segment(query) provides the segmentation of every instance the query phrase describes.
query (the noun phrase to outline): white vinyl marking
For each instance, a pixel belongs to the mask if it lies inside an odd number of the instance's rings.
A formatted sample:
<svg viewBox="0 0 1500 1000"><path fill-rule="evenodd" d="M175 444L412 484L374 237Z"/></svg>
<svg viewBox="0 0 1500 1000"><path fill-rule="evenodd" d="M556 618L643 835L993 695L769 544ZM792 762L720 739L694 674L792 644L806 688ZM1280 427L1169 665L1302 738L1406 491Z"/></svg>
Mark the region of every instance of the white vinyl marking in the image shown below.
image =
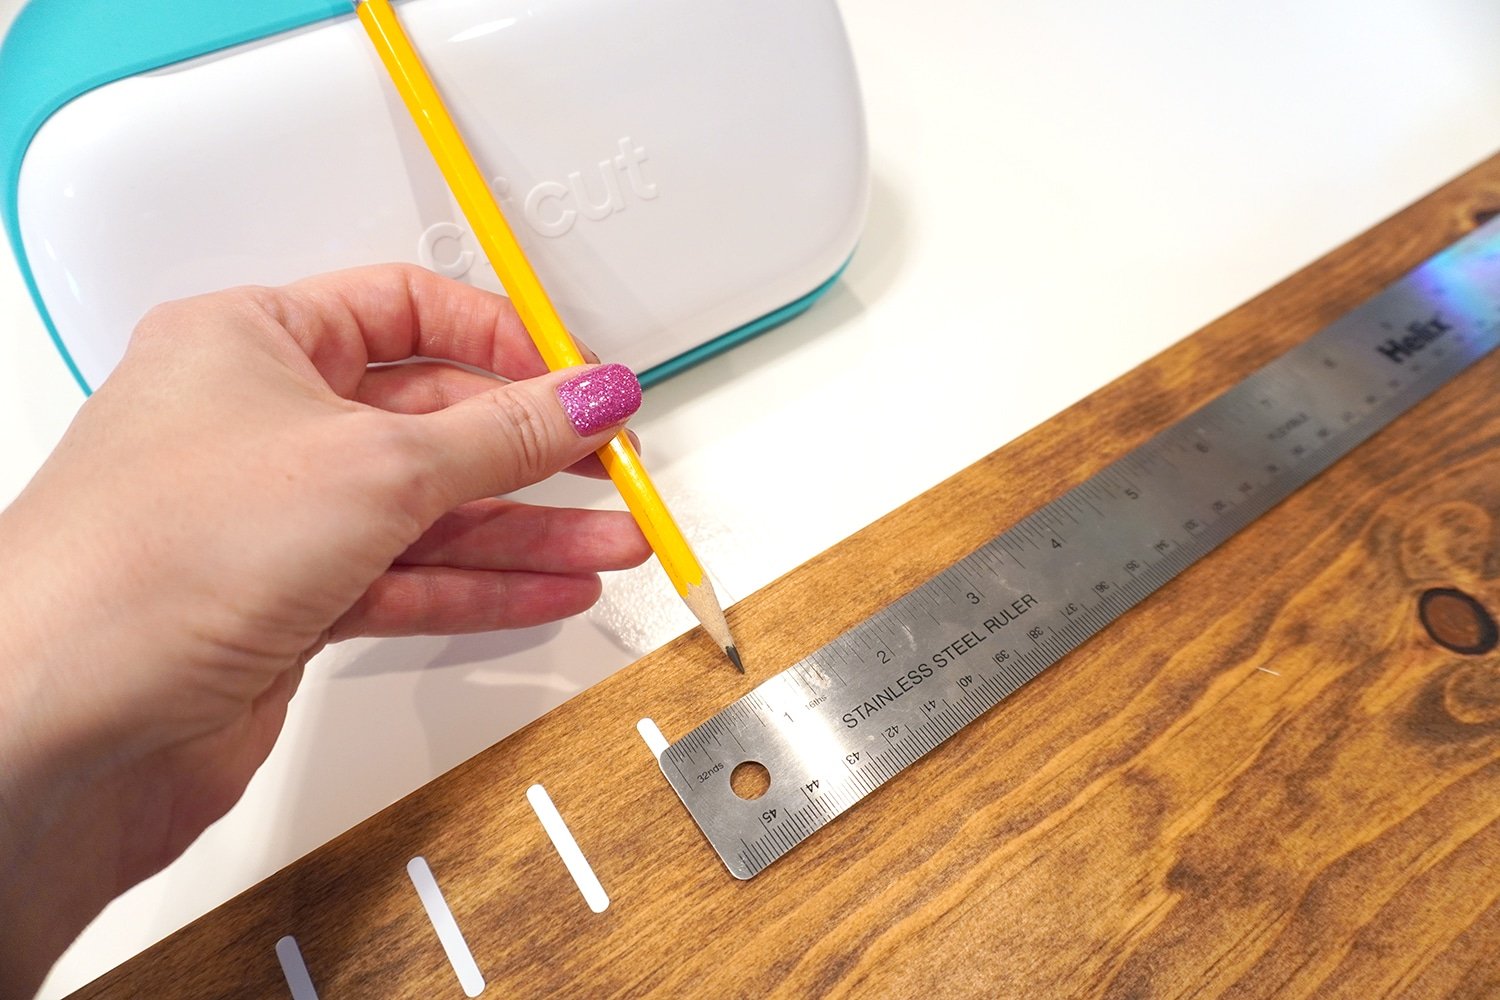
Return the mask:
<svg viewBox="0 0 1500 1000"><path fill-rule="evenodd" d="M639 720L636 727L639 733L646 743L653 756L659 759L661 754L669 747L669 742L651 718L646 717Z"/></svg>
<svg viewBox="0 0 1500 1000"><path fill-rule="evenodd" d="M318 1000L317 994L294 937L289 935L283 937L276 942L275 950L293 1000Z"/></svg>
<svg viewBox="0 0 1500 1000"><path fill-rule="evenodd" d="M593 913L602 913L609 906L609 898L560 814L544 788L539 784L534 784L527 790L527 798Z"/></svg>
<svg viewBox="0 0 1500 1000"><path fill-rule="evenodd" d="M407 870L447 956L467 997L476 997L484 990L484 979L435 879L425 858L418 856L408 861Z"/></svg>

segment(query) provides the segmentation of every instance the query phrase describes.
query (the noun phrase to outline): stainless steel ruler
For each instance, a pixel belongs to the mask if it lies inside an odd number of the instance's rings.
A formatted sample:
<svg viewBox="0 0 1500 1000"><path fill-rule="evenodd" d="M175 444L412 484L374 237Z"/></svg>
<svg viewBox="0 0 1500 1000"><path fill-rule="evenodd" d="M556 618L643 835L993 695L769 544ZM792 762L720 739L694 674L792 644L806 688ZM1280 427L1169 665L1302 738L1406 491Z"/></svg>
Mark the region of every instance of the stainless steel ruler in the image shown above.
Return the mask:
<svg viewBox="0 0 1500 1000"><path fill-rule="evenodd" d="M1441 252L1351 312L819 650L752 690L660 753L663 772L734 877L750 878L1027 682L1500 343L1500 222L1498 218ZM770 788L756 799L741 798L730 785L731 773L750 761L769 770Z"/></svg>

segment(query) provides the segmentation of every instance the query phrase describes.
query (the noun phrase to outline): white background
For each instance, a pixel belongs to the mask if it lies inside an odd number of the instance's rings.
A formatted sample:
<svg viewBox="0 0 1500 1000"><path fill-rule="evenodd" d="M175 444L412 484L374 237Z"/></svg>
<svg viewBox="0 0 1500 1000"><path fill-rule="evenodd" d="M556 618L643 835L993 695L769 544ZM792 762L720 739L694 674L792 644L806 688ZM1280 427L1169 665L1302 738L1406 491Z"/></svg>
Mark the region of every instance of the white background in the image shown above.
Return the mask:
<svg viewBox="0 0 1500 1000"><path fill-rule="evenodd" d="M1491 0L1266 0L1260 3L1073 0L1046 3L866 0L843 6L865 92L872 148L873 194L867 233L842 283L808 315L650 391L635 423L653 473L729 597L746 595L1500 148L1500 7ZM674 598L652 569L610 581L604 607L589 617L528 631L457 638L349 642L323 653L310 668L277 748L238 806L178 862L107 909L54 970L42 996L59 997L671 637L684 624ZM0 502L14 497L45 457L82 401L6 257L0 265ZM605 488L579 484L539 491L575 502L614 503ZM0 0L6 23L20 3ZM762 677L783 665L754 664Z"/></svg>

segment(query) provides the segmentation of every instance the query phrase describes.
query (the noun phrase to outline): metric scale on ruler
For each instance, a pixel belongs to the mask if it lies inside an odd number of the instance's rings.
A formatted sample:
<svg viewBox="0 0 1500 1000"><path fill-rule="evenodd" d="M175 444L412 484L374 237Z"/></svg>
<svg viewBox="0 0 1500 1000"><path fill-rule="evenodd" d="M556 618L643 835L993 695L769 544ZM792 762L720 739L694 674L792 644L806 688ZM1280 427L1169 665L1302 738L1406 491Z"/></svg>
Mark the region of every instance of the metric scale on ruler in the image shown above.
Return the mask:
<svg viewBox="0 0 1500 1000"><path fill-rule="evenodd" d="M760 685L660 753L661 769L733 875L748 879L1051 665L1500 343L1500 218L1444 250L1365 303L815 653ZM771 784L764 795L749 801L736 795L728 781L735 766L755 761L769 770Z"/></svg>

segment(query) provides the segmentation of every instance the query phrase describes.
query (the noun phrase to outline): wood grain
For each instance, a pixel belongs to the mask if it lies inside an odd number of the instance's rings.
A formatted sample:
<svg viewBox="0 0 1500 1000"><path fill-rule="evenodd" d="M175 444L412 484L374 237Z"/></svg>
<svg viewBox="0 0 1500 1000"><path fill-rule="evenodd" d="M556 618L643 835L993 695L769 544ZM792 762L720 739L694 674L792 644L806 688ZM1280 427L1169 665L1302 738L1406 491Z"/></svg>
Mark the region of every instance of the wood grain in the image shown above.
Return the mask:
<svg viewBox="0 0 1500 1000"><path fill-rule="evenodd" d="M1496 997L1500 988L1500 653L1462 654L1435 641L1428 626L1468 636L1456 605L1438 606L1425 627L1417 607L1425 591L1451 587L1494 616L1500 600L1500 352L1479 363L1001 705L748 883L731 879L672 793L634 728L647 715L675 738L748 689L701 636L677 641L620 672L87 987L78 997L286 997L273 943L295 934L321 998L462 995L404 872L408 858L426 856L495 996L513 996ZM1354 306L1500 208L1498 156L737 605L730 616L755 682L805 655ZM589 912L523 797L535 781L546 785L613 900L602 915Z"/></svg>

